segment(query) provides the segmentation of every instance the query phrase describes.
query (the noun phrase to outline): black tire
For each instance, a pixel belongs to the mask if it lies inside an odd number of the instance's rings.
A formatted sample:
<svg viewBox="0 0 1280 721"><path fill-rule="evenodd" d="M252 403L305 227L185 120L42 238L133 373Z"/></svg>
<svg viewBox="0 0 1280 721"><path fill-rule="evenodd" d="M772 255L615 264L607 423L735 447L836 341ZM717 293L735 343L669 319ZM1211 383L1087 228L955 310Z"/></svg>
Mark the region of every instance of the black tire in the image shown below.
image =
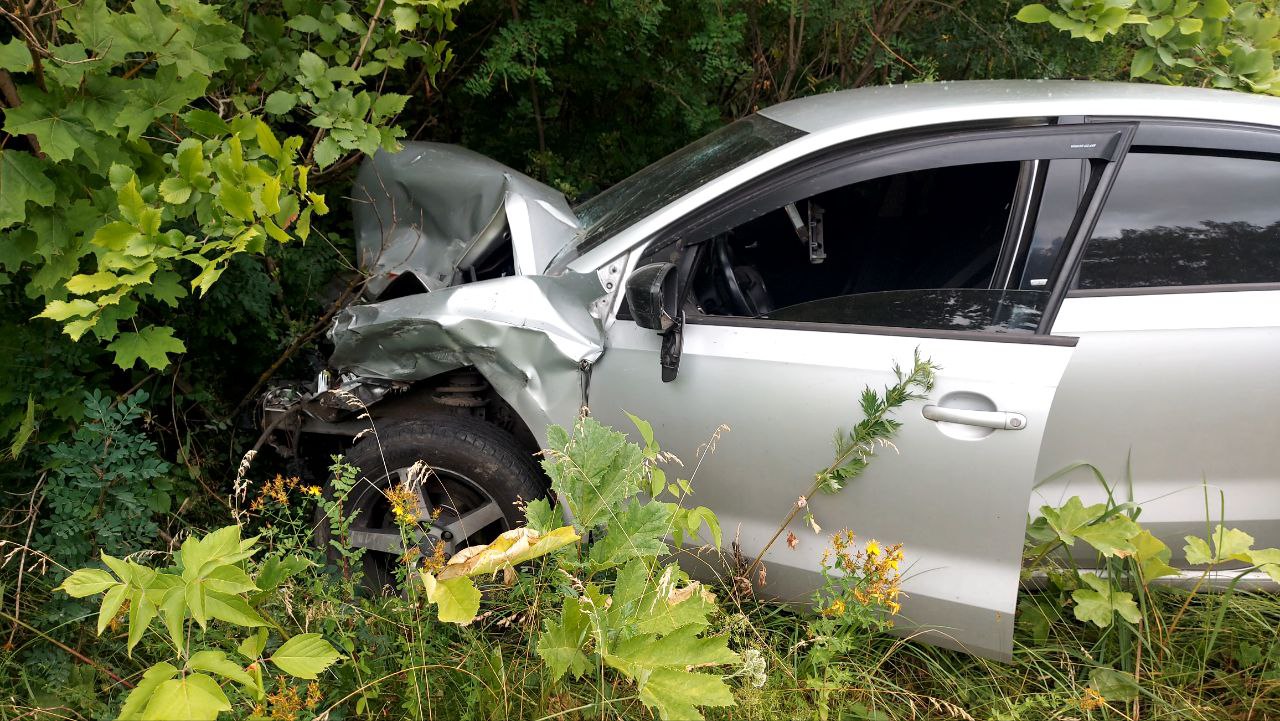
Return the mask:
<svg viewBox="0 0 1280 721"><path fill-rule="evenodd" d="M344 462L361 470L358 481L347 495L345 509L348 518L353 518L351 538L360 537L364 552L365 586L375 592L394 586L394 565L400 555L375 549L363 539L379 538L372 534L395 528L384 491L401 478L402 471L423 460L433 471L421 484L426 502L442 510L437 521L423 520L421 531L446 536L449 550L490 542L501 532L522 524L523 515L518 505L547 495L545 477L531 455L506 432L484 421L464 416L438 416L390 424L357 442L346 454ZM338 561L338 554L331 547L329 522L321 517L317 525L316 539L330 549L331 561ZM333 498L332 477L325 485L326 496ZM466 528L465 533L451 534L441 528ZM467 527L468 516L480 521ZM438 538L434 535L428 541L433 545Z"/></svg>

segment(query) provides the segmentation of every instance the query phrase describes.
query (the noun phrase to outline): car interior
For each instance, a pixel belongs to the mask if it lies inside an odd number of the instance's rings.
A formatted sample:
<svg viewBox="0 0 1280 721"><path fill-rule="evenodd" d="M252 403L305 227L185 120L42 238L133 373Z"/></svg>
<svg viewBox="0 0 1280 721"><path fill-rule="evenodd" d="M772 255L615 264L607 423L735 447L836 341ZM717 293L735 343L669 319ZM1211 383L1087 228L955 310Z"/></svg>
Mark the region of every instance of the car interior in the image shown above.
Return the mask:
<svg viewBox="0 0 1280 721"><path fill-rule="evenodd" d="M704 315L834 323L999 330L1034 330L1035 320L1025 312L1044 291L1003 290L994 278L1006 241L1022 163L998 162L925 169L877 178L826 191L769 212L699 243L686 311Z"/></svg>

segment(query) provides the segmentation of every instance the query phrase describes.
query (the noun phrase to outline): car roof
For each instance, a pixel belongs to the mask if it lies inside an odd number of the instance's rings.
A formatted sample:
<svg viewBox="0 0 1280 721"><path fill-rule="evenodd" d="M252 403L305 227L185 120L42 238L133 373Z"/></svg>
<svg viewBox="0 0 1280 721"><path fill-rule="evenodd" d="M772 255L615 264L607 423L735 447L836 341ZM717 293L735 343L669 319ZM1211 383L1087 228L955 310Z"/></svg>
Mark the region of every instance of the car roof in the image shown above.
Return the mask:
<svg viewBox="0 0 1280 721"><path fill-rule="evenodd" d="M984 119L1076 115L1177 118L1260 124L1280 126L1280 99L1235 91L1163 86L1154 84L1060 80L998 80L939 82L867 87L828 93L785 102L759 111L760 115L809 133L820 133L897 116L911 117L913 126L926 114L931 124Z"/></svg>

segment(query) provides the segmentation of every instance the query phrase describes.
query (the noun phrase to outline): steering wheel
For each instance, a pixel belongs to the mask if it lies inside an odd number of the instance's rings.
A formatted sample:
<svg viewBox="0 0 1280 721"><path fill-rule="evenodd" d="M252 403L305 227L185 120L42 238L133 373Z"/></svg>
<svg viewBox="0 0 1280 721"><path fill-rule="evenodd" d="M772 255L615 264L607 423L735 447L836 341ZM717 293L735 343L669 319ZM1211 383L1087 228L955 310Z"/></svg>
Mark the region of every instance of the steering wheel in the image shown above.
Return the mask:
<svg viewBox="0 0 1280 721"><path fill-rule="evenodd" d="M727 235L719 235L712 241L714 260L717 282L736 315L755 317L769 312L773 309L763 279L757 270L749 266L737 266Z"/></svg>

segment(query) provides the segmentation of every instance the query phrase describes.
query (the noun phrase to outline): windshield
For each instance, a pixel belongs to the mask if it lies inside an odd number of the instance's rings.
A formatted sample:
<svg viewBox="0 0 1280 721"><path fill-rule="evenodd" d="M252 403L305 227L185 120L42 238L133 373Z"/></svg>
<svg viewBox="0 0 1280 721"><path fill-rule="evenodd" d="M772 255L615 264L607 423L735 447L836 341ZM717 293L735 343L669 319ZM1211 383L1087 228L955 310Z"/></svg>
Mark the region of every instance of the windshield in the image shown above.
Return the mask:
<svg viewBox="0 0 1280 721"><path fill-rule="evenodd" d="M567 263L596 247L619 231L715 178L804 134L804 132L759 115L752 115L725 126L648 166L576 207L574 211L582 226L579 237L558 255L553 264Z"/></svg>

